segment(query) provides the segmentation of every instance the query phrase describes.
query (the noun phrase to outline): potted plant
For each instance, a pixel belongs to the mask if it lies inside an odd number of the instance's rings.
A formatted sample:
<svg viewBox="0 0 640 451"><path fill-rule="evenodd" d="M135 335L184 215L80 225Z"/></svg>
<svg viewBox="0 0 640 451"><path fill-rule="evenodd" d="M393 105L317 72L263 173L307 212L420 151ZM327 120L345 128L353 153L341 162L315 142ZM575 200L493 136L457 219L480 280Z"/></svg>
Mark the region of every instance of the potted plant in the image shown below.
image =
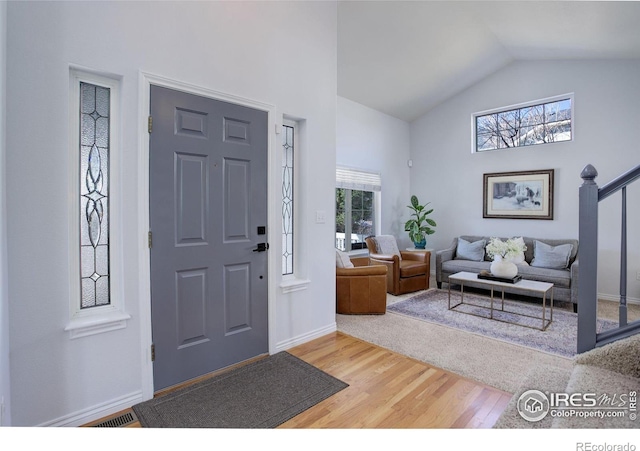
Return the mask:
<svg viewBox="0 0 640 451"><path fill-rule="evenodd" d="M437 225L435 221L427 216L433 212L433 209L426 210L426 208L429 203L421 205L416 195L411 195L411 204L407 207L412 211L411 218L405 224L405 231L409 232L409 236L413 243L416 249L425 249L426 245L426 236L434 234L435 230L431 227L436 227Z"/></svg>

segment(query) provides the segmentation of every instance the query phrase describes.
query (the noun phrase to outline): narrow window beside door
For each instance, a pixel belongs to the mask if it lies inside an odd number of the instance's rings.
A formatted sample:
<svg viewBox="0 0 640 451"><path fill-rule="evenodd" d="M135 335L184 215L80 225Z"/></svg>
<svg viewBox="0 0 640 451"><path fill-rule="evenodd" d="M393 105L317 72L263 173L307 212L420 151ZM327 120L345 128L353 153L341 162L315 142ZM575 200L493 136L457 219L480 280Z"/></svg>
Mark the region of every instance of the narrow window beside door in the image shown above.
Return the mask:
<svg viewBox="0 0 640 451"><path fill-rule="evenodd" d="M123 258L121 208L119 203L120 195L120 157L119 144L120 78L71 68L69 91L70 132L69 173L69 315L70 320L65 329L73 339L124 328L130 316L125 312L123 282Z"/></svg>
<svg viewBox="0 0 640 451"><path fill-rule="evenodd" d="M306 278L308 257L306 233L309 231L300 228L304 222L301 218L305 211L305 207L301 204L304 194L303 184L301 178L304 173L304 149L303 145L306 121L302 119L293 120L283 116L283 124L281 130L281 155L282 163L281 170L282 232L281 244L282 248L280 253L282 272L280 287L283 294L306 289L310 281Z"/></svg>
<svg viewBox="0 0 640 451"><path fill-rule="evenodd" d="M282 260L282 275L294 274L294 218L293 214L294 202L294 127L291 125L283 125L282 169L282 251L283 255Z"/></svg>
<svg viewBox="0 0 640 451"><path fill-rule="evenodd" d="M79 188L80 202L80 257L81 309L110 304L109 262L109 179L110 117L111 92L109 88L80 81L80 184Z"/></svg>

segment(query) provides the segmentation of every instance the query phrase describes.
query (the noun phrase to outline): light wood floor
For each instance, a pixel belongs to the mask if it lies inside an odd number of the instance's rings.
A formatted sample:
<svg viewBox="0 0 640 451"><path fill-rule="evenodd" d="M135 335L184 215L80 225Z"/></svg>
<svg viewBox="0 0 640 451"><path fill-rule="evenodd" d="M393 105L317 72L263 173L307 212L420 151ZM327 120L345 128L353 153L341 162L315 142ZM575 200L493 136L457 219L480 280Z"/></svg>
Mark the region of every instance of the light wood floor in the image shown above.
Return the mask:
<svg viewBox="0 0 640 451"><path fill-rule="evenodd" d="M280 428L456 428L491 428L505 408L512 394L493 388L349 336L340 332L336 332L288 350L288 352L347 383L348 387L283 424ZM126 427L141 427L138 422Z"/></svg>

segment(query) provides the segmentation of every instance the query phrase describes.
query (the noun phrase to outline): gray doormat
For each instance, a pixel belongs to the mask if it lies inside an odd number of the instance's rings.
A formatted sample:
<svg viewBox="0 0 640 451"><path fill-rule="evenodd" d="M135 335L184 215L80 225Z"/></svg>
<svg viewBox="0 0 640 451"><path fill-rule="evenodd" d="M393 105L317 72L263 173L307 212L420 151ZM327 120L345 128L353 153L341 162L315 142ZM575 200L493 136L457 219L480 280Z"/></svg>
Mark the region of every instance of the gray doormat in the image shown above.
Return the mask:
<svg viewBox="0 0 640 451"><path fill-rule="evenodd" d="M274 428L348 386L349 385L286 352L281 352L276 354L176 391L133 406L134 411L143 427L160 428Z"/></svg>

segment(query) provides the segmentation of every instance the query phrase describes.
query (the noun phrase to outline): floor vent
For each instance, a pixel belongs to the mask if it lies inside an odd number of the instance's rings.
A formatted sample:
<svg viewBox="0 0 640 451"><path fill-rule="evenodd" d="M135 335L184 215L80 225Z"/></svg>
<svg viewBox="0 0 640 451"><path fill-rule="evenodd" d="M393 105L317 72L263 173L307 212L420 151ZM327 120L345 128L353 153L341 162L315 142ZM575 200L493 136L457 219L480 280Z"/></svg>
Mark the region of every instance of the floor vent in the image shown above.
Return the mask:
<svg viewBox="0 0 640 451"><path fill-rule="evenodd" d="M113 428L122 427L135 422L139 421L133 412L128 412L121 415L104 421L93 426L94 427L100 427Z"/></svg>

